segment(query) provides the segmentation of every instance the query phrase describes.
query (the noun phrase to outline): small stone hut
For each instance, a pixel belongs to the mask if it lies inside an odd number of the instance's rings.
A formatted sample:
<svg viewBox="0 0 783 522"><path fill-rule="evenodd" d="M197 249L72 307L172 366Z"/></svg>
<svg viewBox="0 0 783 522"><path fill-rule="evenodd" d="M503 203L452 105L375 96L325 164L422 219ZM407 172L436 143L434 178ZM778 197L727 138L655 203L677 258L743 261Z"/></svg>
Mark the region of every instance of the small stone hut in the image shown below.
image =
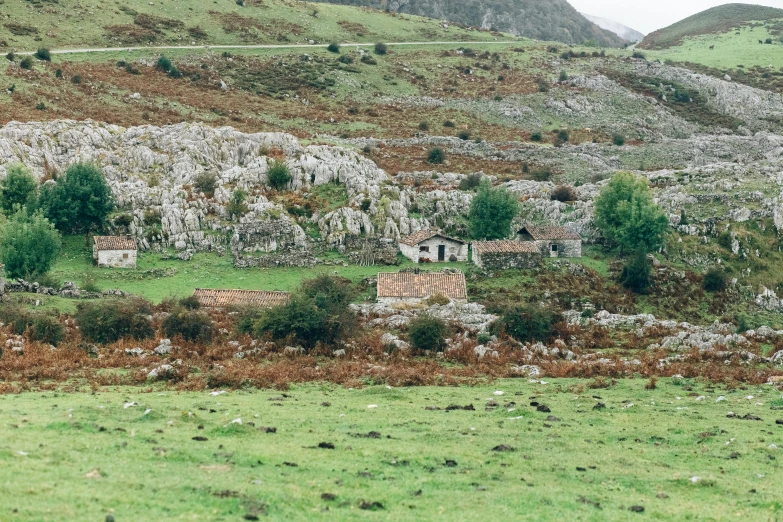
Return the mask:
<svg viewBox="0 0 783 522"><path fill-rule="evenodd" d="M541 263L542 255L538 246L534 243L509 240L500 240L496 241L472 241L472 257L473 263L482 268L493 270L516 269L531 268Z"/></svg>
<svg viewBox="0 0 783 522"><path fill-rule="evenodd" d="M582 241L581 236L560 226L545 226L527 225L519 231L518 235L520 242L527 242L535 244L541 252L542 256L549 257L578 258L582 257Z"/></svg>
<svg viewBox="0 0 783 522"><path fill-rule="evenodd" d="M129 236L94 236L93 257L99 267L128 268L136 268L137 258L137 246L135 240Z"/></svg>
<svg viewBox="0 0 783 522"><path fill-rule="evenodd" d="M467 290L465 277L462 272L447 273L433 272L400 272L398 273L379 273L377 283L377 299L379 303L390 304L403 302L418 303L432 296L442 295L459 304L467 304Z"/></svg>
<svg viewBox="0 0 783 522"><path fill-rule="evenodd" d="M236 290L228 289L206 289L196 288L193 295L203 307L210 308L223 308L235 306L252 306L266 308L287 304L290 299L290 293L286 292L276 291Z"/></svg>
<svg viewBox="0 0 783 522"><path fill-rule="evenodd" d="M415 262L465 262L468 258L468 244L464 241L446 236L435 230L422 230L404 238L399 241L399 247L404 256Z"/></svg>

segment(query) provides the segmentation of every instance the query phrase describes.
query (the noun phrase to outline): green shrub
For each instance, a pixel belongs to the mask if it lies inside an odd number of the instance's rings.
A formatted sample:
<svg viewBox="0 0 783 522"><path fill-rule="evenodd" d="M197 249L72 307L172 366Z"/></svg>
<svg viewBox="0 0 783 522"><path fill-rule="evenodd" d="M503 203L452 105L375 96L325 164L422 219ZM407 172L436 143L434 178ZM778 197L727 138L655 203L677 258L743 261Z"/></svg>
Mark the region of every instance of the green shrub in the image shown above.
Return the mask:
<svg viewBox="0 0 783 522"><path fill-rule="evenodd" d="M418 126L419 130L424 131L430 130L429 129L429 124L426 122L420 122Z"/></svg>
<svg viewBox="0 0 783 522"><path fill-rule="evenodd" d="M23 207L31 208L35 202L38 188L38 183L36 179L24 165L16 163L7 167L6 173L6 177L0 184L0 208L8 217Z"/></svg>
<svg viewBox="0 0 783 522"><path fill-rule="evenodd" d="M174 66L172 65L168 72L168 75L173 78L180 78L183 76L181 72Z"/></svg>
<svg viewBox="0 0 783 522"><path fill-rule="evenodd" d="M155 68L163 72L169 72L173 66L171 60L164 55L161 55L156 62Z"/></svg>
<svg viewBox="0 0 783 522"><path fill-rule="evenodd" d="M49 50L50 49L42 48L38 48L34 55L37 59L44 61L51 61L51 54Z"/></svg>
<svg viewBox="0 0 783 522"><path fill-rule="evenodd" d="M543 136L541 132L534 132L533 134L532 132L530 139L534 142L542 142L543 140Z"/></svg>
<svg viewBox="0 0 783 522"><path fill-rule="evenodd" d="M379 42L375 44L374 49L375 54L380 55L386 55L388 51L388 48L386 44L381 42Z"/></svg>
<svg viewBox="0 0 783 522"><path fill-rule="evenodd" d="M561 71L559 77L559 81L562 83L568 81L569 78L567 72L565 71Z"/></svg>
<svg viewBox="0 0 783 522"><path fill-rule="evenodd" d="M345 54L347 55L341 55L338 59L339 62L345 64L351 64L354 62L354 58L352 56Z"/></svg>
<svg viewBox="0 0 783 522"><path fill-rule="evenodd" d="M430 296L424 300L424 304L428 306L439 305L441 306L448 305L451 301L447 296L441 293L439 293Z"/></svg>
<svg viewBox="0 0 783 522"><path fill-rule="evenodd" d="M201 311L188 310L182 307L172 311L162 324L162 328L165 335L170 338L180 337L186 341L198 343L207 344L211 342L214 334L214 325L212 320L209 315Z"/></svg>
<svg viewBox="0 0 783 522"><path fill-rule="evenodd" d="M201 304L196 296L191 295L180 300L179 303L181 306L188 310L198 310L201 308Z"/></svg>
<svg viewBox="0 0 783 522"><path fill-rule="evenodd" d="M519 209L519 199L502 187L493 188L489 180L483 180L475 196L472 200L468 216L468 224L472 238L491 240L508 238L510 230L510 226Z"/></svg>
<svg viewBox="0 0 783 522"><path fill-rule="evenodd" d="M703 284L704 291L713 292L722 292L728 287L728 277L724 270L714 267L708 270L704 277Z"/></svg>
<svg viewBox="0 0 783 522"><path fill-rule="evenodd" d="M687 104L691 102L691 97L689 91L682 89L676 89L674 93L674 100L678 103L682 103Z"/></svg>
<svg viewBox="0 0 783 522"><path fill-rule="evenodd" d="M267 172L267 177L269 185L280 192L285 189L287 185L291 182L293 178L286 164L278 160L276 160L269 168Z"/></svg>
<svg viewBox="0 0 783 522"><path fill-rule="evenodd" d="M10 52L6 54L6 59L11 62L14 62L16 57L15 54L16 53Z"/></svg>
<svg viewBox="0 0 783 522"><path fill-rule="evenodd" d="M6 275L11 278L27 278L48 272L58 255L61 247L61 241L60 236L49 221L39 213L30 215L24 210L19 210L14 216L0 225L0 260L5 266Z"/></svg>
<svg viewBox="0 0 783 522"><path fill-rule="evenodd" d="M731 234L728 230L718 235L716 242L720 246L726 250L732 251L732 245L733 239Z"/></svg>
<svg viewBox="0 0 783 522"><path fill-rule="evenodd" d="M563 185L559 185L553 190L551 194L551 198L553 201L568 202L574 201L577 199L576 192L573 187Z"/></svg>
<svg viewBox="0 0 783 522"><path fill-rule="evenodd" d="M430 150L427 156L428 163L433 164L442 164L445 160L445 156L444 151L440 148L437 147Z"/></svg>
<svg viewBox="0 0 783 522"><path fill-rule="evenodd" d="M118 227L126 227L130 226L133 222L133 218L130 214L124 213L119 215L114 218L114 225Z"/></svg>
<svg viewBox="0 0 783 522"><path fill-rule="evenodd" d="M83 336L87 341L102 344L109 344L125 338L132 339L139 341L152 337L155 333L150 316L153 312L151 303L139 298L112 300L104 300L100 302L80 304L75 315L75 320Z"/></svg>
<svg viewBox="0 0 783 522"><path fill-rule="evenodd" d="M340 46L339 44L335 42L331 42L327 47L327 51L334 53L339 53L340 51Z"/></svg>
<svg viewBox="0 0 783 522"><path fill-rule="evenodd" d="M458 135L459 139L466 141L470 139L471 135L470 131L466 130L461 130Z"/></svg>
<svg viewBox="0 0 783 522"><path fill-rule="evenodd" d="M549 309L538 306L512 306L503 312L494 327L499 333L504 333L520 342L531 342L535 341L548 342L554 337L555 326L564 320L561 315Z"/></svg>
<svg viewBox="0 0 783 522"><path fill-rule="evenodd" d="M63 73L62 69L58 68L55 72L55 77L59 79L63 78Z"/></svg>
<svg viewBox="0 0 783 522"><path fill-rule="evenodd" d="M29 56L24 57L19 63L20 67L23 69L27 70L31 70L33 67L33 61L31 57Z"/></svg>
<svg viewBox="0 0 783 522"><path fill-rule="evenodd" d="M633 58L637 59L646 60L646 55L643 53L639 51L634 51L632 55Z"/></svg>
<svg viewBox="0 0 783 522"><path fill-rule="evenodd" d="M640 294L646 294L652 284L651 267L648 261L646 252L640 250L628 260L621 273L619 282L625 287L634 292Z"/></svg>
<svg viewBox="0 0 783 522"><path fill-rule="evenodd" d="M552 179L553 175L551 168L547 167L540 167L542 168L537 168L530 171L530 176L533 180L541 182L549 181Z"/></svg>
<svg viewBox="0 0 783 522"><path fill-rule="evenodd" d="M440 319L426 315L422 315L412 320L408 326L408 336L412 348L418 352L427 351L442 352L446 345L445 341L449 331L448 327L444 321Z"/></svg>
<svg viewBox="0 0 783 522"><path fill-rule="evenodd" d="M229 215L238 218L247 213L249 209L245 201L247 196L244 190L240 189L235 189L233 192L228 204L226 205L226 209Z"/></svg>
<svg viewBox="0 0 783 522"><path fill-rule="evenodd" d="M377 65L377 61L375 59L368 55L363 55L360 61L365 64L370 65Z"/></svg>
<svg viewBox="0 0 783 522"><path fill-rule="evenodd" d="M46 107L44 103L42 102L38 102L40 103L36 104L36 109L40 111L42 111L46 109Z"/></svg>
<svg viewBox="0 0 783 522"><path fill-rule="evenodd" d="M453 128L455 127L455 123L454 122L450 120L446 120L443 124L443 127L448 128Z"/></svg>
<svg viewBox="0 0 783 522"><path fill-rule="evenodd" d="M570 136L568 131L566 130L559 130L557 134L557 140L564 143L568 142L570 140Z"/></svg>
<svg viewBox="0 0 783 522"><path fill-rule="evenodd" d="M364 212L368 212L370 210L372 202L371 199L370 199L364 198L366 199L363 199L360 205L360 209Z"/></svg>
<svg viewBox="0 0 783 522"><path fill-rule="evenodd" d="M82 83L82 77L79 75L75 75L73 76L72 76L70 81L74 84L78 84L77 85Z"/></svg>
<svg viewBox="0 0 783 522"><path fill-rule="evenodd" d="M88 271L83 274L80 283L80 290L84 292L93 293L100 293L101 289L98 284L96 275L94 271Z"/></svg>
<svg viewBox="0 0 783 522"><path fill-rule="evenodd" d="M476 190L480 186L483 176L481 173L473 173L463 178L458 185L458 189L463 191Z"/></svg>
<svg viewBox="0 0 783 522"><path fill-rule="evenodd" d="M59 322L59 318L51 313L45 313L37 312L31 313L28 325L30 338L33 340L54 345L58 345L63 339L65 334L65 327Z"/></svg>
<svg viewBox="0 0 783 522"><path fill-rule="evenodd" d="M622 146L625 144L625 140L624 136L618 134L613 136L613 144L617 146Z"/></svg>
<svg viewBox="0 0 783 522"><path fill-rule="evenodd" d="M161 224L162 220L161 212L156 209L147 209L144 213L144 219L143 221L145 226L152 227Z"/></svg>
<svg viewBox="0 0 783 522"><path fill-rule="evenodd" d="M737 323L737 328L736 332L740 334L744 333L750 329L750 322L748 318L745 314L739 314L735 319L736 325Z"/></svg>
<svg viewBox="0 0 783 522"><path fill-rule="evenodd" d="M212 197L217 183L217 176L213 173L204 171L197 175L194 180L193 185L199 193L204 193L208 197Z"/></svg>

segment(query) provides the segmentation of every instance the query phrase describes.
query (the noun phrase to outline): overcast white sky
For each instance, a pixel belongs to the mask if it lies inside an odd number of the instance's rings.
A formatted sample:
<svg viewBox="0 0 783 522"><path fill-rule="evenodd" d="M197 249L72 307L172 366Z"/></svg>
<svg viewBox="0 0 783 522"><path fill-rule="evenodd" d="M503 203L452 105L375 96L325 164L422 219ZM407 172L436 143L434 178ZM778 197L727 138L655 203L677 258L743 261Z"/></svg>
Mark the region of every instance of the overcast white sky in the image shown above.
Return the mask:
<svg viewBox="0 0 783 522"><path fill-rule="evenodd" d="M712 7L729 3L748 3L783 8L783 0L635 0L568 0L577 10L581 12L614 20L646 34L660 28L665 27L682 19Z"/></svg>

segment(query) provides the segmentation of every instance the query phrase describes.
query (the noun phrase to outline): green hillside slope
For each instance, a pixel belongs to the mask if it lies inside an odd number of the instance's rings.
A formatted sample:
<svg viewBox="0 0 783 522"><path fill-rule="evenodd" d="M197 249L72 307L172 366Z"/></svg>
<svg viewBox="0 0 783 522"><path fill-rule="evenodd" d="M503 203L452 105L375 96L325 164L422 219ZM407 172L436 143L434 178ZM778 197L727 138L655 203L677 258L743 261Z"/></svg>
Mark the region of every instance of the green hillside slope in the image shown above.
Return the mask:
<svg viewBox="0 0 783 522"><path fill-rule="evenodd" d="M565 0L549 0L545 2L538 0L414 0L397 1L377 0L316 0L316 1L368 7L425 16L487 28L495 28L501 31L542 40L559 41L570 44L580 44L590 41L602 46L611 47L619 47L625 42L616 34L603 30L580 14Z"/></svg>
<svg viewBox="0 0 783 522"><path fill-rule="evenodd" d="M734 3L712 8L692 16L663 29L654 32L646 36L638 47L652 50L668 48L682 44L685 39L702 35L726 33L749 25L753 26L766 21L776 20L780 23L775 24L779 36L783 36L783 9L755 5Z"/></svg>

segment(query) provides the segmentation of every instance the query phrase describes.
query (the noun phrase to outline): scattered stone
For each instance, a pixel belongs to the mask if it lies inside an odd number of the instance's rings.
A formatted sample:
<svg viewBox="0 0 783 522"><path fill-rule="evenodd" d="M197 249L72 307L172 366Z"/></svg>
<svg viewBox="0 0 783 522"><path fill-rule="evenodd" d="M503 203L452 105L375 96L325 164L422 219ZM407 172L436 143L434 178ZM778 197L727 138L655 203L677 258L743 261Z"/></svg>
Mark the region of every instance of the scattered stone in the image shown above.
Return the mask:
<svg viewBox="0 0 783 522"><path fill-rule="evenodd" d="M492 451L501 452L509 452L516 451L511 446L504 444L500 444L502 445L498 445L493 448L492 447Z"/></svg>
<svg viewBox="0 0 783 522"><path fill-rule="evenodd" d="M538 412L550 413L551 411L551 409L547 406L543 404L539 404L536 408Z"/></svg>
<svg viewBox="0 0 783 522"><path fill-rule="evenodd" d="M629 511L637 513L643 513L645 510L646 509L642 506L638 505L634 505L629 508Z"/></svg>

